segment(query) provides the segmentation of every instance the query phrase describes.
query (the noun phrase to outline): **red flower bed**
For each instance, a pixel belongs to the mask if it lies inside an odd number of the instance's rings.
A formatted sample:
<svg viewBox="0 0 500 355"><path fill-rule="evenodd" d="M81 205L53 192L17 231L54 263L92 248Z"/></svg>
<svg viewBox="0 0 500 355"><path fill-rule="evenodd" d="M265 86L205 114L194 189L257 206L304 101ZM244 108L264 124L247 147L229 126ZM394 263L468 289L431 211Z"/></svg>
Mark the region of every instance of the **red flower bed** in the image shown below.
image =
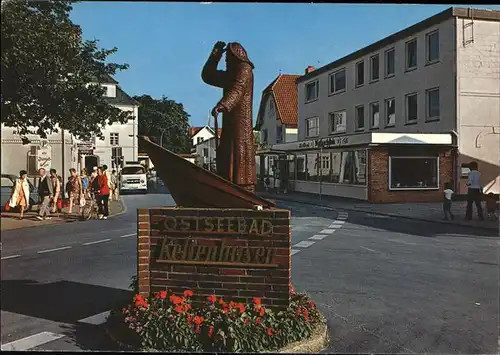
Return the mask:
<svg viewBox="0 0 500 355"><path fill-rule="evenodd" d="M257 352L267 350L276 350L290 343L309 337L322 318L318 311L314 302L305 295L296 293L291 285L291 303L287 309L277 312L262 306L260 298L255 297L252 302L247 304L224 300L214 295L207 297L205 304L199 307L193 307L191 303L194 291L186 290L183 295L175 295L165 291L161 291L148 299L137 294L130 305L117 312L113 312L109 320L111 324L125 326L129 333L124 335L128 340L144 350L210 352Z"/></svg>

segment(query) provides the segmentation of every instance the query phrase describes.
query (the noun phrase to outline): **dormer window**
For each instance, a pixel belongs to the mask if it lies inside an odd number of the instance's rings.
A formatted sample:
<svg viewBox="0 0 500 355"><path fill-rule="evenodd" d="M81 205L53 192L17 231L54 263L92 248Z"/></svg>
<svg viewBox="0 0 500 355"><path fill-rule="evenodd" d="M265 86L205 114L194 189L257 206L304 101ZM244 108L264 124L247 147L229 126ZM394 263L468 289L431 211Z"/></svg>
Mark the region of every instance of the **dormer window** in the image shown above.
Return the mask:
<svg viewBox="0 0 500 355"><path fill-rule="evenodd" d="M106 90L104 94L106 97L115 98L116 96L116 86L114 85L104 85L104 87Z"/></svg>

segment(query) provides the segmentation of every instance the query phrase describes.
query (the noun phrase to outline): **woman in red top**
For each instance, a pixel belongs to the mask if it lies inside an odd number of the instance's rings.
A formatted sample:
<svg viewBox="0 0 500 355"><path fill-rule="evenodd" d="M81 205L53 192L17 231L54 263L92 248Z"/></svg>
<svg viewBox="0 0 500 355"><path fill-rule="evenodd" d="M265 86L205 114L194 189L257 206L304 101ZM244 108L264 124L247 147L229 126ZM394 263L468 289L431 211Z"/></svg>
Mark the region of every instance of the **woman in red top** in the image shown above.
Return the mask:
<svg viewBox="0 0 500 355"><path fill-rule="evenodd" d="M107 219L109 212L109 197L110 191L109 189L107 176L104 173L100 167L97 171L97 188L95 192L99 206L99 219Z"/></svg>

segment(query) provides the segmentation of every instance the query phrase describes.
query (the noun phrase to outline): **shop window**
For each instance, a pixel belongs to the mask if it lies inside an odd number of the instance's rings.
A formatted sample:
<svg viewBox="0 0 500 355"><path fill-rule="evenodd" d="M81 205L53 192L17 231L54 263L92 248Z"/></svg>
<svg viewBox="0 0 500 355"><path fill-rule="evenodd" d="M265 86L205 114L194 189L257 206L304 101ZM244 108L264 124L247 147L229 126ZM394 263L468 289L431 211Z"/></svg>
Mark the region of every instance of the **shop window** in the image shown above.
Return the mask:
<svg viewBox="0 0 500 355"><path fill-rule="evenodd" d="M308 181L321 181L325 183L335 183L357 185L366 185L366 149L352 151L319 153L309 153L305 156L297 157L296 163L297 173L297 180Z"/></svg>
<svg viewBox="0 0 500 355"><path fill-rule="evenodd" d="M439 161L438 157L397 157L393 156L389 158L389 188L392 190L396 190L400 189L404 190L425 189L438 189L439 179Z"/></svg>

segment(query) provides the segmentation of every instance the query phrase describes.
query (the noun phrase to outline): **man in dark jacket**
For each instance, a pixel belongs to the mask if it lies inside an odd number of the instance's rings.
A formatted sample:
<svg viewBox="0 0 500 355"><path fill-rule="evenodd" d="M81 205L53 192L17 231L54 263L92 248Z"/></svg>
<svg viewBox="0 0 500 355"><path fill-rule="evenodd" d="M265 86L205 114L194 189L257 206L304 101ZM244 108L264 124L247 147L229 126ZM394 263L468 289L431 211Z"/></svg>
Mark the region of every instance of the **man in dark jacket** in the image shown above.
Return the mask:
<svg viewBox="0 0 500 355"><path fill-rule="evenodd" d="M40 179L38 187L38 193L40 197L41 201L39 211L37 218L39 220L50 219L50 211L49 206L51 202L54 195L53 186L49 178L46 173L45 169L41 168L39 171Z"/></svg>

